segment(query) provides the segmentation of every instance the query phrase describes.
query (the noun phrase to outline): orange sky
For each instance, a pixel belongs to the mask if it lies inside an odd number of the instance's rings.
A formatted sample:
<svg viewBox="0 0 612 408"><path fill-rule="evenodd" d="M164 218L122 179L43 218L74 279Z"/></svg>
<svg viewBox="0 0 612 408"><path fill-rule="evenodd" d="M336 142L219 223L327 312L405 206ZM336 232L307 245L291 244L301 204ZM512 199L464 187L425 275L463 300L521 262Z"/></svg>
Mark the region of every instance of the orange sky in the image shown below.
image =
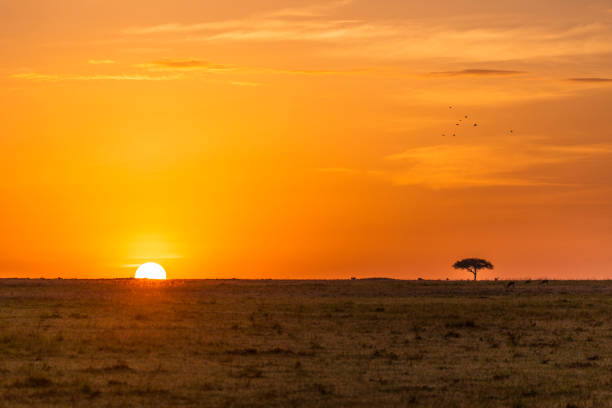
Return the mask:
<svg viewBox="0 0 612 408"><path fill-rule="evenodd" d="M375 276L406 278L469 278L468 274L450 268L459 257L487 257L497 267L482 278L612 278L612 1L544 0L333 1L65 0L0 0L0 172L0 277L129 277L140 263L151 260L165 265L169 278L337 278Z"/></svg>

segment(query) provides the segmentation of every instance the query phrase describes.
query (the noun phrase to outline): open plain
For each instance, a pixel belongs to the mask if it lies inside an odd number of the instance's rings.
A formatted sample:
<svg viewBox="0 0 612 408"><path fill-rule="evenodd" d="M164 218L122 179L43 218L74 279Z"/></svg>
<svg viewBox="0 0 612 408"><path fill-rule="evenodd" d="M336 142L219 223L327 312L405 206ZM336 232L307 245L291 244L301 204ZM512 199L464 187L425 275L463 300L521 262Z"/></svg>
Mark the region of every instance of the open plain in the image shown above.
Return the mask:
<svg viewBox="0 0 612 408"><path fill-rule="evenodd" d="M52 280L0 279L0 406L313 406L560 407L612 407L612 281L518 281L510 287L503 281L408 281L377 279L322 281L169 280L160 282L141 280Z"/></svg>

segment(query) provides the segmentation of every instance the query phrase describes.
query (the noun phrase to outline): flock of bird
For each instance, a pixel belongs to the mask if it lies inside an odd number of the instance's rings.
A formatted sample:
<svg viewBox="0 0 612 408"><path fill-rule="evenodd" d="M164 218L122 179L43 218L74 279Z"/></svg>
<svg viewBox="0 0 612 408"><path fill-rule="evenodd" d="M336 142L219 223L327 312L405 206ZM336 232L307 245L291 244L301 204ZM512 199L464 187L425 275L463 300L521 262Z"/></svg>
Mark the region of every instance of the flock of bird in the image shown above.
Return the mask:
<svg viewBox="0 0 612 408"><path fill-rule="evenodd" d="M455 124L456 129L457 128L461 126L468 126L468 123L472 121L468 121L469 117L468 115L464 115L463 118L457 120ZM477 127L480 125L476 122L473 122L472 126L470 127ZM454 138L457 134L455 130L453 133L452 131L452 135ZM513 134L514 132L511 128L508 133ZM449 106L449 109L454 109L454 106ZM448 136L446 135L448 134L444 133L442 135L443 137Z"/></svg>

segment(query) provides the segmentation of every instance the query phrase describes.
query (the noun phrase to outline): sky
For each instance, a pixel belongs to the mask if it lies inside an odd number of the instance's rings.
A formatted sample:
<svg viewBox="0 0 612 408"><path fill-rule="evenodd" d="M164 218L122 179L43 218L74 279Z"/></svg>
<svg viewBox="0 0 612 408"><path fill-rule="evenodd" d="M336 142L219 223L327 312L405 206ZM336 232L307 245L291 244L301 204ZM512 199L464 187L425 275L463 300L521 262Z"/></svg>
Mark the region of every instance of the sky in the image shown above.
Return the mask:
<svg viewBox="0 0 612 408"><path fill-rule="evenodd" d="M408 279L469 279L471 274L450 268L457 259L477 256L491 261L496 269L480 273L482 278L612 279L612 1L558 0L433 0L429 1L307 0L238 0L230 2L191 0L0 0L0 226L0 277L130 278L138 265L151 260L165 266L169 278L309 278L388 277Z"/></svg>

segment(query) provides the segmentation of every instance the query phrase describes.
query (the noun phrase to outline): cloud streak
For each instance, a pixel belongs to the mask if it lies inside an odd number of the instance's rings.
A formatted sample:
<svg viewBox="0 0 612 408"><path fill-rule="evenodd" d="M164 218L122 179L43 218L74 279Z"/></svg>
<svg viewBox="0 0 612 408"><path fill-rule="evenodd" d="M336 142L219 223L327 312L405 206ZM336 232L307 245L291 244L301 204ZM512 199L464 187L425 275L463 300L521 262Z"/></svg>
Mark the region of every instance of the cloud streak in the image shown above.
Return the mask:
<svg viewBox="0 0 612 408"><path fill-rule="evenodd" d="M122 33L134 36L151 36L171 43L208 42L318 42L326 44L342 44L342 49L333 48L334 56L358 56L385 60L402 58L411 60L427 58L470 62L477 61L501 61L612 53L610 37L612 26L608 21L585 24L581 23L560 25L551 21L530 25L526 22L500 15L472 17L468 25L464 20L447 18L432 22L416 19L365 19L361 16L357 18L344 15L340 18L333 11L350 3L342 1L329 6L321 5L295 9L284 9L248 16L244 18L185 24L178 22L173 22L151 26L126 28ZM459 71L434 72L433 75L458 76L492 76L515 75L523 72L497 69L468 69Z"/></svg>
<svg viewBox="0 0 612 408"><path fill-rule="evenodd" d="M246 31L259 31L270 30L270 36L273 30L284 29L285 32L293 26L302 29L312 27L312 20L328 15L331 11L351 4L354 0L340 0L335 2L316 4L309 6L294 8L285 8L257 14L244 19L235 19L187 24L175 22L143 27L132 27L124 30L124 34L137 35L176 34L185 34L217 31L218 32L235 30ZM317 27L321 28L325 26L329 27L334 25L318 23Z"/></svg>
<svg viewBox="0 0 612 408"><path fill-rule="evenodd" d="M347 6L354 2L352 0L342 0L321 4L315 4L315 5L297 8L290 8L282 9L265 14L271 17L314 17L326 15L328 13L333 10Z"/></svg>
<svg viewBox="0 0 612 408"><path fill-rule="evenodd" d="M567 80L574 82L591 83L612 83L612 78L607 78L587 77L584 77L580 78L571 78Z"/></svg>
<svg viewBox="0 0 612 408"><path fill-rule="evenodd" d="M247 87L254 87L261 86L262 84L257 82L245 81L229 81L229 84L236 86Z"/></svg>
<svg viewBox="0 0 612 408"><path fill-rule="evenodd" d="M174 72L201 71L212 73L229 73L252 74L280 74L295 75L318 76L341 75L356 75L374 72L376 70L368 68L359 68L338 70L330 69L294 69L272 68L263 68L247 66L235 66L212 63L208 61L195 58L190 59L168 58L134 65L134 67L146 70L150 72ZM234 81L235 84L244 83L242 84L260 85L259 83L248 81Z"/></svg>
<svg viewBox="0 0 612 408"><path fill-rule="evenodd" d="M146 69L152 71L199 71L203 70L210 71L224 71L230 69L229 67L222 65L210 63L211 62L195 59L161 59L163 60L158 60L136 65L136 67Z"/></svg>
<svg viewBox="0 0 612 408"><path fill-rule="evenodd" d="M344 174L353 174L357 172L357 170L349 168L343 167L326 167L322 168L316 168L312 170L321 173L325 173Z"/></svg>
<svg viewBox="0 0 612 408"><path fill-rule="evenodd" d="M465 69L463 70L452 71L434 72L430 73L430 76L439 77L459 77L463 76L470 77L489 77L512 76L526 73L523 71L508 70L490 69Z"/></svg>
<svg viewBox="0 0 612 408"><path fill-rule="evenodd" d="M93 59L91 59L87 61L89 64L98 65L103 65L114 64L117 63L113 60L107 59L99 60Z"/></svg>
<svg viewBox="0 0 612 408"><path fill-rule="evenodd" d="M564 183L553 180L524 175L526 171L537 166L546 166L564 163L596 156L612 154L612 145L607 144L593 145L572 145L568 146L548 145L532 145L528 146L473 144L475 145L440 145L411 148L401 153L390 155L385 159L401 164L391 174L393 182L399 185L419 185L437 189L494 186L529 186L560 185Z"/></svg>
<svg viewBox="0 0 612 408"><path fill-rule="evenodd" d="M30 73L17 73L10 76L15 79L38 81L54 82L65 81L164 81L181 79L181 77L177 75L155 76L136 74L99 75L70 75L48 74L32 72Z"/></svg>

